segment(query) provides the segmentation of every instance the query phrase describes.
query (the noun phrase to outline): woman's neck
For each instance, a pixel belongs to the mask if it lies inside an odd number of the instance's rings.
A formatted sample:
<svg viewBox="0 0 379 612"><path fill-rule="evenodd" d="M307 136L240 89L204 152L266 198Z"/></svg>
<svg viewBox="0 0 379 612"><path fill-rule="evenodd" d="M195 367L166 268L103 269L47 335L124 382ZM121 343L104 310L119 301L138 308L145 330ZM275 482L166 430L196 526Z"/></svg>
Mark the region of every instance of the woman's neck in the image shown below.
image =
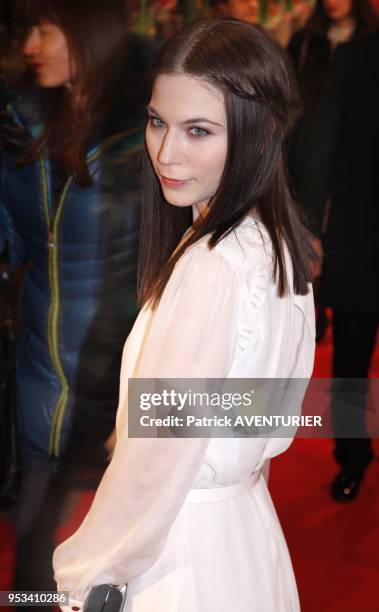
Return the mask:
<svg viewBox="0 0 379 612"><path fill-rule="evenodd" d="M327 36L331 44L333 51L337 45L347 42L352 38L356 26L356 22L353 18L349 16L337 22L333 22L328 31Z"/></svg>
<svg viewBox="0 0 379 612"><path fill-rule="evenodd" d="M203 203L199 203L192 205L193 219L193 227L195 228L199 226L205 218L209 211L208 202L201 202Z"/></svg>
<svg viewBox="0 0 379 612"><path fill-rule="evenodd" d="M345 30L349 29L353 30L354 29L356 24L354 18L350 15L348 15L338 20L332 22L330 26L330 29L338 29Z"/></svg>

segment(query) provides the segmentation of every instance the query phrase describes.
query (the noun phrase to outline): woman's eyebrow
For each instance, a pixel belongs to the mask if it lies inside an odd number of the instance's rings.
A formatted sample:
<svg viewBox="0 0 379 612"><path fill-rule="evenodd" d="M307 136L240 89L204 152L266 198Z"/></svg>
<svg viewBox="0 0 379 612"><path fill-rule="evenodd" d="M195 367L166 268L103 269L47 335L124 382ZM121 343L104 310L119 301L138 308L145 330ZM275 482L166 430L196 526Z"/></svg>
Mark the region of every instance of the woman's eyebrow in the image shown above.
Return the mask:
<svg viewBox="0 0 379 612"><path fill-rule="evenodd" d="M158 116L160 116L158 112L150 105L147 106L147 111L152 113Z"/></svg>
<svg viewBox="0 0 379 612"><path fill-rule="evenodd" d="M199 117L194 117L196 118L192 118L181 123L184 125L186 125L194 123L208 123L219 127L223 127L222 124L212 121L210 119Z"/></svg>
<svg viewBox="0 0 379 612"><path fill-rule="evenodd" d="M184 121L183 120L182 125L189 125L195 123L206 123L220 127L223 127L223 125L219 123L212 121L209 119L202 117L196 117ZM153 108L150 104L147 108L148 112L150 112L159 117L161 117L160 113Z"/></svg>

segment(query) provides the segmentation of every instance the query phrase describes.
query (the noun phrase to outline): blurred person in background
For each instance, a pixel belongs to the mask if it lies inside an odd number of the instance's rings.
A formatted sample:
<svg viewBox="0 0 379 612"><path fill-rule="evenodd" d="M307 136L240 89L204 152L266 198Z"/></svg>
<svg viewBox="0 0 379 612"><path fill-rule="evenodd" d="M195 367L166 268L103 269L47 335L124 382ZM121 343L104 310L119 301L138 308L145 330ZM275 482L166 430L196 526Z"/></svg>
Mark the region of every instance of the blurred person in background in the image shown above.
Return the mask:
<svg viewBox="0 0 379 612"><path fill-rule="evenodd" d="M228 16L255 25L263 30L270 37L279 49L286 64L288 74L290 82L290 107L288 117L287 132L291 131L294 126L297 122L302 110L299 93L296 80L293 73L292 63L285 48L276 40L272 33L260 24L260 4L259 0L215 0L215 6L216 14L220 16Z"/></svg>
<svg viewBox="0 0 379 612"><path fill-rule="evenodd" d="M268 14L267 22L265 28L270 37L283 48L287 48L291 38L296 31L304 27L310 16L313 11L314 5L314 0L293 0L293 2L283 2L283 0L268 0L267 4Z"/></svg>
<svg viewBox="0 0 379 612"><path fill-rule="evenodd" d="M260 9L260 4L259 0L227 0L223 3L226 5L225 12L228 15L232 16L237 19L239 19L248 23L255 24L259 23Z"/></svg>
<svg viewBox="0 0 379 612"><path fill-rule="evenodd" d="M334 52L338 45L358 37L368 30L375 19L368 0L317 0L313 13L304 28L295 33L289 44L288 50L292 60L304 104L304 111L300 127L306 133L306 123L319 103L331 64ZM299 160L301 166L301 150L298 150ZM302 133L303 140L306 137Z"/></svg>
<svg viewBox="0 0 379 612"><path fill-rule="evenodd" d="M294 4L291 10L285 7L281 0L268 0L267 5L267 18L265 22L262 26L271 39L284 49L287 46L289 39L293 32L303 26L307 20L313 8L313 4L312 0L295 0ZM261 23L262 17L262 9L260 0L213 0L213 4L216 6L217 14L226 16L230 16L252 24L257 24Z"/></svg>
<svg viewBox="0 0 379 612"><path fill-rule="evenodd" d="M254 25L259 23L260 11L260 4L259 0L214 0L215 10L218 16L230 16Z"/></svg>
<svg viewBox="0 0 379 612"><path fill-rule="evenodd" d="M292 146L290 160L292 174L296 187L298 187L298 175L301 174L303 155L307 146L312 147L312 143L307 140L308 124L322 97L335 50L340 44L361 36L371 28L375 18L369 0L317 0L313 13L304 28L295 33L290 42L288 49L299 85L304 107L303 113L292 139Z"/></svg>
<svg viewBox="0 0 379 612"><path fill-rule="evenodd" d="M379 302L379 207L379 185L378 178L379 156L379 33L376 20L372 22L373 32L338 47L320 104L309 121L309 146L305 149L298 187L301 202L305 207L312 222L315 234L321 236L321 228L326 224L322 240L325 254L321 280L323 299L333 312L333 377L342 380L336 384L340 391L332 399L333 426L335 435L335 459L341 468L331 485L331 497L338 502L348 502L356 497L368 466L374 457L371 442L367 435L365 420L369 368L375 345L378 324ZM325 224L325 210L329 204L329 214ZM348 379L360 379L353 382Z"/></svg>
<svg viewBox="0 0 379 612"><path fill-rule="evenodd" d="M118 398L119 363L124 340L131 328L137 313L136 290L136 271L139 234L139 190L136 180L136 162L142 138L140 123L146 102L143 78L153 51L143 38L128 35L124 0L33 0L28 3L29 31L22 50L34 73L37 87L23 87L7 92L8 102L1 112L2 146L0 223L7 241L12 267L26 267L21 299L17 360L18 417L23 464L23 481L21 494L12 514L18 545L15 589L24 590L55 589L51 571L51 538L68 490L95 487L108 460L104 444L114 427Z"/></svg>
<svg viewBox="0 0 379 612"><path fill-rule="evenodd" d="M288 50L298 84L303 105L302 115L287 139L288 162L297 197L302 203L303 197L303 184L302 177L304 156L308 154L308 149L313 150L315 145L309 135L309 125L321 100L335 50L339 45L361 36L370 29L375 19L368 0L317 0L313 13L305 27L296 32L289 43ZM321 271L321 266L315 266L315 295L317 310L317 339L321 340L328 325L328 321L322 298L319 278ZM315 246L321 258L323 253L319 245L316 241ZM316 235L320 232L322 228L317 228Z"/></svg>

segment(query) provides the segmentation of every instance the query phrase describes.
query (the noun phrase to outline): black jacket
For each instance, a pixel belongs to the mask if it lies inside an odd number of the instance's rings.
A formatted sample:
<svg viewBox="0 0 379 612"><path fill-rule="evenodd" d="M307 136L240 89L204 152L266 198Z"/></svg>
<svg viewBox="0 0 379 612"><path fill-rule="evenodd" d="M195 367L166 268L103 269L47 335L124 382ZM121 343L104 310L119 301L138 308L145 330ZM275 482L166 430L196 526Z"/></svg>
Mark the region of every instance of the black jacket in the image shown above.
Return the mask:
<svg viewBox="0 0 379 612"><path fill-rule="evenodd" d="M326 32L311 31L307 28L303 28L292 36L288 49L288 53L291 60L295 77L297 81L299 94L302 104L302 113L291 132L287 137L286 148L290 172L296 192L302 171L303 158L307 153L307 149L314 147L309 131L313 115L317 110L324 94L326 84L328 80L334 54L333 49ZM352 40L361 35L361 31L358 27L352 34Z"/></svg>
<svg viewBox="0 0 379 612"><path fill-rule="evenodd" d="M379 254L379 38L379 31L366 37L341 46L337 49L325 94L310 124L310 140L314 146L308 148L304 156L301 175L297 186L300 200L308 211L316 231L320 229L327 199L331 199L327 229L324 237L325 259L323 278L324 293L327 304L345 311L361 313L379 311L379 276L378 272Z"/></svg>

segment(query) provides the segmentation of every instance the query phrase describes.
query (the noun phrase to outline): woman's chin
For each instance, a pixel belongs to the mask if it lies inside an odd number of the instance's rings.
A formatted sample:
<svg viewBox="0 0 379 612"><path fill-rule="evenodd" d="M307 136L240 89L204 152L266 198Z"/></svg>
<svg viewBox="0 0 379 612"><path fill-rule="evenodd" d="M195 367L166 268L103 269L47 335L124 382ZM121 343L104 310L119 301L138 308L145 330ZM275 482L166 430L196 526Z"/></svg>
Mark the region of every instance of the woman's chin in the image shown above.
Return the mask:
<svg viewBox="0 0 379 612"><path fill-rule="evenodd" d="M192 204L191 203L187 203L171 202L167 200L168 204L169 204L176 207L183 208L187 208L192 206Z"/></svg>
<svg viewBox="0 0 379 612"><path fill-rule="evenodd" d="M172 194L165 194L164 192L164 196L167 203L173 206L178 207L189 207L193 205L192 201L188 201L187 199L183 198L177 198L172 196Z"/></svg>

